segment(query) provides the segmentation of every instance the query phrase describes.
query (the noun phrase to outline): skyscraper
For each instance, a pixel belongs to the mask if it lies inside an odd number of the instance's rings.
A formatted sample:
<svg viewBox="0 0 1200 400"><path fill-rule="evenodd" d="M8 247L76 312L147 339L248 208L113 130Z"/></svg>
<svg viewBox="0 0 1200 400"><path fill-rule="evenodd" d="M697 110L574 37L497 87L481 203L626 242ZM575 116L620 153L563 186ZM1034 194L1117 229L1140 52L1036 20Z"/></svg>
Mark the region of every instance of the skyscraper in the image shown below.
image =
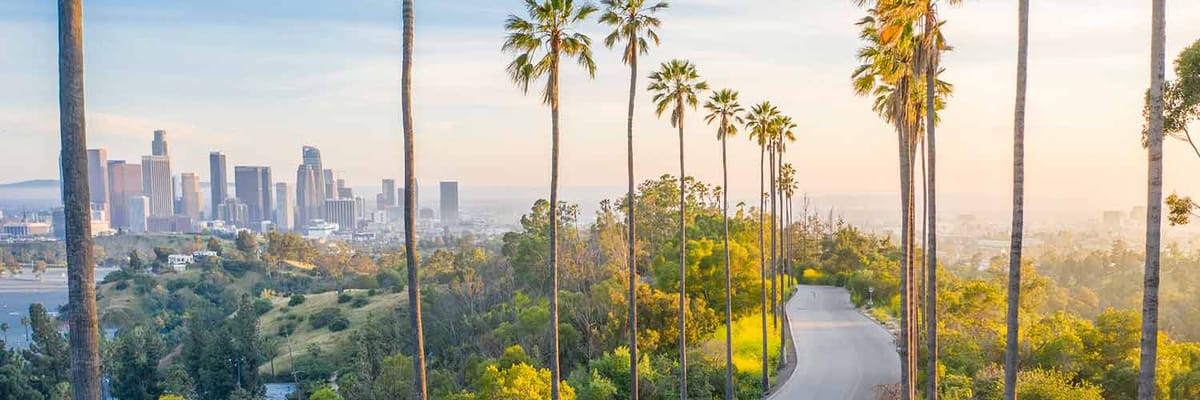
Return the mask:
<svg viewBox="0 0 1200 400"><path fill-rule="evenodd" d="M152 155L158 156L169 157L168 146L166 140L167 131L161 130L154 130L154 139L152 142Z"/></svg>
<svg viewBox="0 0 1200 400"><path fill-rule="evenodd" d="M247 206L249 223L254 224L264 221L272 221L271 205L274 201L271 191L270 167L250 166L235 166L235 194L238 199Z"/></svg>
<svg viewBox="0 0 1200 400"><path fill-rule="evenodd" d="M333 200L328 200L325 205L325 221L339 224L339 230L346 232L353 232L357 227L357 202L352 199L335 199Z"/></svg>
<svg viewBox="0 0 1200 400"><path fill-rule="evenodd" d="M143 192L149 199L150 204L149 211L149 217L162 217L174 215L174 199L172 185L172 179L169 158L165 156L152 155L142 157L142 182Z"/></svg>
<svg viewBox="0 0 1200 400"><path fill-rule="evenodd" d="M327 199L339 199L339 193L337 189L337 180L335 171L331 169L325 169L322 173L324 185L324 197Z"/></svg>
<svg viewBox="0 0 1200 400"><path fill-rule="evenodd" d="M239 227L245 227L250 225L248 206L235 197L231 197L226 199L218 208L218 217L227 223Z"/></svg>
<svg viewBox="0 0 1200 400"><path fill-rule="evenodd" d="M180 174L181 188L181 207L180 214L190 217L194 221L200 220L202 207L202 201L199 188L199 177L194 173L189 172Z"/></svg>
<svg viewBox="0 0 1200 400"><path fill-rule="evenodd" d="M215 151L210 153L209 159L210 167L211 199L212 211L209 218L216 218L218 208L228 196L228 177L226 160L226 156L220 152Z"/></svg>
<svg viewBox="0 0 1200 400"><path fill-rule="evenodd" d="M274 223L278 231L289 231L295 229L295 206L292 187L287 182L280 182L275 184L275 192Z"/></svg>
<svg viewBox="0 0 1200 400"><path fill-rule="evenodd" d="M88 171L88 181L90 198L90 202L94 205L98 205L108 211L109 196L108 191L107 153L105 149L87 149Z"/></svg>
<svg viewBox="0 0 1200 400"><path fill-rule="evenodd" d="M444 225L456 225L459 221L459 205L458 182L452 181L440 182L440 203L441 219Z"/></svg>
<svg viewBox="0 0 1200 400"><path fill-rule="evenodd" d="M129 198L143 195L142 169L140 164L128 164L123 160L110 160L107 164L110 213L109 211L110 226L115 229L130 229L129 206Z"/></svg>
<svg viewBox="0 0 1200 400"><path fill-rule="evenodd" d="M323 163L320 150L315 147L309 146L303 146L303 161L302 165L314 167L316 174L316 179L314 185L318 199L314 206L319 207L324 204L325 194L325 184ZM297 190L299 194L299 182ZM318 218L315 214L313 217Z"/></svg>
<svg viewBox="0 0 1200 400"><path fill-rule="evenodd" d="M323 187L320 186L321 178L321 172L316 166L307 164L301 164L297 169L296 200L297 214L299 218L296 222L295 227L300 228L307 227L310 221L323 218L322 208L323 202Z"/></svg>
<svg viewBox="0 0 1200 400"><path fill-rule="evenodd" d="M130 232L135 233L145 233L148 229L148 220L150 208L150 201L148 197L139 195L127 197L128 227Z"/></svg>
<svg viewBox="0 0 1200 400"><path fill-rule="evenodd" d="M384 196L384 206L393 206L397 205L397 192L394 179L382 179L382 192Z"/></svg>

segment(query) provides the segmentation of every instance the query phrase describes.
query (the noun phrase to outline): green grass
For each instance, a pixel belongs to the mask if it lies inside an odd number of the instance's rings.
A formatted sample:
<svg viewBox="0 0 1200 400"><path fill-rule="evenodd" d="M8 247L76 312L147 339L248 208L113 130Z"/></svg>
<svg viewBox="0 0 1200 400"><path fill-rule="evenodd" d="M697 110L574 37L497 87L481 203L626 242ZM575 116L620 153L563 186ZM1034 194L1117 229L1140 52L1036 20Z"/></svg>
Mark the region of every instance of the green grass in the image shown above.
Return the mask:
<svg viewBox="0 0 1200 400"><path fill-rule="evenodd" d="M351 303L337 304L337 292L332 291L318 294L306 294L304 303L296 306L288 307L288 297L271 297L273 308L267 313L260 317L260 332L265 336L277 339L280 343L278 355L273 361L275 372L290 371L293 362L288 350L289 341L293 354L298 362L311 356L307 349L312 345L316 345L324 352L328 352L344 341L355 331L363 326L372 314L378 317L386 316L396 307L407 302L406 293L382 293L369 298L370 302L365 306L358 308L351 307ZM306 319L324 308L339 307L350 321L349 329L338 332L331 332L328 328L312 329ZM279 327L288 321L288 316L298 316L296 329L287 340L278 335ZM270 360L259 367L260 373L270 374L272 362ZM366 296L367 290L348 290L344 292L355 296Z"/></svg>

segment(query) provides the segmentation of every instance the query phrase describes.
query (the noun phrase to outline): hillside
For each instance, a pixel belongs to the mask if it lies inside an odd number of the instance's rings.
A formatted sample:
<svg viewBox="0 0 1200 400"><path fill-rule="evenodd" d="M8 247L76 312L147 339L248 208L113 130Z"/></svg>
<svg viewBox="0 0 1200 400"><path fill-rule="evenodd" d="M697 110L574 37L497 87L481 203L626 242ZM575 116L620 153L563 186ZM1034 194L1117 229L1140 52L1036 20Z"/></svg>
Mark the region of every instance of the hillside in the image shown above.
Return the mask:
<svg viewBox="0 0 1200 400"><path fill-rule="evenodd" d="M304 303L294 306L288 306L289 297L271 297L272 309L260 317L260 331L263 335L280 341L278 356L259 367L259 372L268 375L286 375L291 372L293 356L299 364L305 359L312 358L310 347L315 345L325 353L365 324L368 318L373 315L380 316L388 314L396 307L407 303L406 295L402 293L379 293L371 297L368 290L347 290L343 292L356 299L366 299L367 303L358 307L354 307L354 302L350 301L339 304L337 292L329 292L306 295ZM311 318L323 310L335 308L341 311L349 322L349 328L336 332L331 331L329 327L313 329ZM286 326L295 327L290 336L281 335L280 328Z"/></svg>

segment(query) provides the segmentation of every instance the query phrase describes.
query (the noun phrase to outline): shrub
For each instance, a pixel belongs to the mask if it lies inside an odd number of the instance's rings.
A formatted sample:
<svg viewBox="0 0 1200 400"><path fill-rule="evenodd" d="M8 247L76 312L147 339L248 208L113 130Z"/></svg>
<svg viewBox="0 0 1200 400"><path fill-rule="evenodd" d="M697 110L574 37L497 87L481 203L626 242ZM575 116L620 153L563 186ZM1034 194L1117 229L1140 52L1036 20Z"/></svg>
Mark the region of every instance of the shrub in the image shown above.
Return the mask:
<svg viewBox="0 0 1200 400"><path fill-rule="evenodd" d="M332 332L338 332L344 330L349 327L350 323L349 319L343 316L339 316L329 323L329 330Z"/></svg>
<svg viewBox="0 0 1200 400"><path fill-rule="evenodd" d="M312 315L309 319L310 326L314 329L320 329L329 325L339 319L346 319L340 308L331 307L323 309Z"/></svg>
<svg viewBox="0 0 1200 400"><path fill-rule="evenodd" d="M369 291L368 289L367 295L372 297L378 295L379 293L377 289L370 289Z"/></svg>
<svg viewBox="0 0 1200 400"><path fill-rule="evenodd" d="M339 304L343 304L351 301L353 298L352 296L346 293L342 293L338 295L337 299L337 303Z"/></svg>
<svg viewBox="0 0 1200 400"><path fill-rule="evenodd" d="M292 335L297 327L297 323L289 321L280 325L277 332L279 336L288 336Z"/></svg>
<svg viewBox="0 0 1200 400"><path fill-rule="evenodd" d="M356 297L351 304L351 307L356 308L360 308L367 305L371 301L366 297Z"/></svg>
<svg viewBox="0 0 1200 400"><path fill-rule="evenodd" d="M128 282L123 280L118 282L114 285L114 289L118 291L122 291L128 288L129 286Z"/></svg>
<svg viewBox="0 0 1200 400"><path fill-rule="evenodd" d="M256 299L253 304L256 314L260 316L265 314L270 311L273 307L271 301L267 299Z"/></svg>
<svg viewBox="0 0 1200 400"><path fill-rule="evenodd" d="M300 294L295 294L290 297L288 302L288 306L292 307L300 305L304 303L306 299L304 295Z"/></svg>

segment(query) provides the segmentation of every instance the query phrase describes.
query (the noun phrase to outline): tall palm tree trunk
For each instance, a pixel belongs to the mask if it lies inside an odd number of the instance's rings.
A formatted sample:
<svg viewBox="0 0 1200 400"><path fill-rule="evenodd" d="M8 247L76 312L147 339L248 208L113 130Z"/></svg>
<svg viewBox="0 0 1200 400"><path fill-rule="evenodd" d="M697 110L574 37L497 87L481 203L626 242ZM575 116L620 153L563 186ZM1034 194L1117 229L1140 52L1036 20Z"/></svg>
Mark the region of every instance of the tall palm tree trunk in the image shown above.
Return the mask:
<svg viewBox="0 0 1200 400"><path fill-rule="evenodd" d="M757 196L759 200L759 231L760 265L761 304L762 356L761 383L764 393L769 389L768 360L768 340L767 319L766 315L768 311L766 272L767 271L765 253L765 190L764 186L765 174L765 156L766 152L765 145L760 145L760 190Z"/></svg>
<svg viewBox="0 0 1200 400"><path fill-rule="evenodd" d="M776 207L776 192L777 186L776 175L776 155L778 148L773 145L770 151L769 171L770 221L770 274L772 326L776 328L779 326L779 322L777 286L778 262L776 229L778 225L776 221L777 212Z"/></svg>
<svg viewBox="0 0 1200 400"><path fill-rule="evenodd" d="M560 400L560 383L561 377L559 352L558 261L558 195L558 179L560 148L559 81L559 57L562 42L555 38L551 43L553 57L551 63L549 91L549 95L551 106L552 128L552 149L549 216L549 238L550 242L549 257L551 279L550 300L551 350L552 357L550 361L551 377L551 400Z"/></svg>
<svg viewBox="0 0 1200 400"><path fill-rule="evenodd" d="M414 0L403 0L403 31L402 98L402 110L404 137L405 202L404 207L405 241L408 282L408 297L410 308L410 322L415 338L413 356L414 378L414 390L418 400L427 400L426 370L419 276L417 270L419 263L415 233L416 204L415 151L415 138L412 109L412 81L414 34Z"/></svg>
<svg viewBox="0 0 1200 400"><path fill-rule="evenodd" d="M783 140L781 137L779 149L777 153L776 172L777 181L773 188L773 193L776 200L773 204L773 222L775 226L773 233L778 232L779 236L778 245L772 244L776 255L774 280L778 281L779 291L778 305L775 310L777 320L783 320L783 310L786 302L782 299L785 292L782 279L784 272L783 264L786 260L783 255L784 240L782 218L783 201L782 194L782 163L783 155L782 144ZM779 321L777 326L780 336L780 365L787 364L786 351L786 343L787 339L784 333L786 321Z"/></svg>
<svg viewBox="0 0 1200 400"><path fill-rule="evenodd" d="M61 153L64 210L66 229L66 247L68 260L70 376L73 400L99 400L98 322L95 299L93 246L91 236L89 194L86 148L86 132L84 94L82 11L81 0L60 0L58 4L59 28L59 77Z"/></svg>
<svg viewBox="0 0 1200 400"><path fill-rule="evenodd" d="M732 347L732 297L731 266L729 244L729 229L728 216L729 212L728 191L729 193L726 147L726 136L727 132L723 132L721 141L722 145L722 171L723 175L722 192L724 255L725 268L724 272L725 286L725 304L726 346L725 399L732 400L734 387L733 376ZM722 131L728 125L728 121L722 120Z"/></svg>
<svg viewBox="0 0 1200 400"><path fill-rule="evenodd" d="M918 366L920 335L919 310L917 285L919 280L916 273L916 206L915 196L916 192L915 165L915 142L910 141L907 157L908 161L907 206L908 239L907 246L908 267L906 271L909 284L907 288L909 301L908 310L908 349L908 359L911 394L911 398L915 400L918 388L916 381L919 373ZM910 138L916 135L917 129L915 125L910 132Z"/></svg>
<svg viewBox="0 0 1200 400"><path fill-rule="evenodd" d="M687 352L686 329L686 313L687 307L686 284L686 178L684 152L684 104L681 97L677 102L678 118L680 178L680 196L679 225L680 229L679 300L679 331L680 371L680 395L683 400L687 400Z"/></svg>
<svg viewBox="0 0 1200 400"><path fill-rule="evenodd" d="M901 345L899 349L901 362L901 382L902 400L910 400L914 397L915 391L912 373L912 360L911 355L914 351L911 345L911 315L912 301L910 288L912 284L910 271L912 262L911 253L912 252L910 214L912 210L910 206L911 184L911 160L908 155L910 146L906 127L901 125L897 128L902 132L898 135L899 143L901 202L901 242L902 254L900 266L901 318Z"/></svg>
<svg viewBox="0 0 1200 400"><path fill-rule="evenodd" d="M636 256L635 193L633 126L637 81L637 53L636 40L630 39L629 63L630 67L630 82L627 127L627 153L628 183L627 202L628 234L627 257L629 288L628 296L629 306L629 345L631 369L630 378L631 400L637 400L639 393L638 349L637 344L637 279Z"/></svg>
<svg viewBox="0 0 1200 400"><path fill-rule="evenodd" d="M1018 64L1017 69L1014 127L1012 220L1008 285L1005 366L1005 386L1004 395L1006 400L1015 400L1018 365L1018 350L1019 306L1021 278L1021 255L1023 247L1024 161L1024 132L1026 100L1029 0L1019 0Z"/></svg>
<svg viewBox="0 0 1200 400"><path fill-rule="evenodd" d="M1143 302L1140 367L1138 387L1138 400L1150 400L1155 397L1156 359L1157 353L1160 268L1160 255L1163 158L1162 148L1164 123L1163 114L1163 91L1165 68L1165 0L1153 0L1153 30L1151 44L1151 60L1150 115L1148 141L1148 170L1147 225L1145 256L1144 298Z"/></svg>
<svg viewBox="0 0 1200 400"><path fill-rule="evenodd" d="M926 309L925 313L927 337L927 377L926 396L927 400L936 400L938 396L938 361L939 357L937 315L938 290L937 271L937 221L936 146L936 122L935 83L939 60L935 56L925 72L926 96L926 149L927 165L923 170L925 174L926 230L925 263L926 267L925 302ZM929 33L937 23L933 2L929 1L926 24Z"/></svg>

